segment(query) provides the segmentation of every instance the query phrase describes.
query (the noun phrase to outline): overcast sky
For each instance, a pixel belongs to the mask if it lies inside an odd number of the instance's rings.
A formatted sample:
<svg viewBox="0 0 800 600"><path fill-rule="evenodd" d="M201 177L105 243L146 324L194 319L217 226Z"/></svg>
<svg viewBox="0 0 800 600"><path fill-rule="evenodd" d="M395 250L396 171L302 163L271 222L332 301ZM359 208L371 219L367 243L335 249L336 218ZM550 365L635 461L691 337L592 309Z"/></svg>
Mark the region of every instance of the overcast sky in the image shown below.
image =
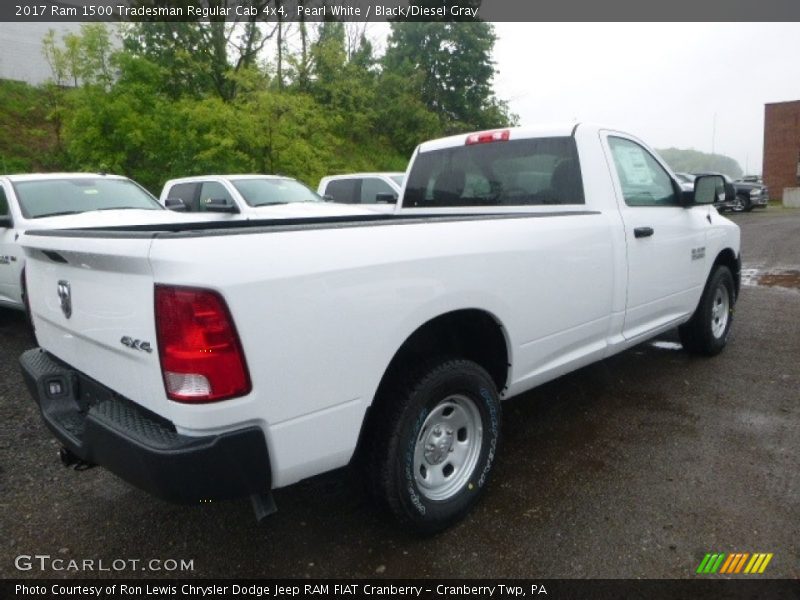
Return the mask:
<svg viewBox="0 0 800 600"><path fill-rule="evenodd" d="M498 96L509 101L512 111L519 115L521 125L558 121L591 121L628 131L656 148L675 147L711 152L713 142L716 152L733 156L748 173L762 173L764 103L800 99L800 24L722 23L696 24L496 23L497 41L494 54L498 74L495 81Z"/></svg>

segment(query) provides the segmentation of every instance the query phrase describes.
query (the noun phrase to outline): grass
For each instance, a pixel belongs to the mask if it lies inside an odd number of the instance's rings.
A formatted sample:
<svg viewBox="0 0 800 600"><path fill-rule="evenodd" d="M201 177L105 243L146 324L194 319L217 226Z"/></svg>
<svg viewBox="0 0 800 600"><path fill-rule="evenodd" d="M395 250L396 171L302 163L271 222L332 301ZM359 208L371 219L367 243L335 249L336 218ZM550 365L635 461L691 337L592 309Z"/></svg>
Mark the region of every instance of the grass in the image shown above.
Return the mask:
<svg viewBox="0 0 800 600"><path fill-rule="evenodd" d="M43 170L58 168L56 128L48 117L50 110L47 90L19 82L0 80L0 172L5 174Z"/></svg>

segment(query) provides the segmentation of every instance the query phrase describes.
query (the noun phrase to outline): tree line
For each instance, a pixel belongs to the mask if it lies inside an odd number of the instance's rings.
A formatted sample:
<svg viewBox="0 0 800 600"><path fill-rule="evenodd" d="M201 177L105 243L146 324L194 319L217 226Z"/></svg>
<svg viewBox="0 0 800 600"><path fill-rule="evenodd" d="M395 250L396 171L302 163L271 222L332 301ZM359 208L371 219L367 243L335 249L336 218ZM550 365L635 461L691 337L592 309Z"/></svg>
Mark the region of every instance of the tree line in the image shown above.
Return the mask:
<svg viewBox="0 0 800 600"><path fill-rule="evenodd" d="M116 43L113 30L103 24L83 24L79 34L47 35L42 48L52 70L52 82L39 89L43 113L54 141L47 157L48 168L122 173L157 191L169 177L208 173L247 172L287 174L313 185L324 175L365 170L403 170L414 147L426 139L464 131L513 125L518 120L492 89L495 68L491 55L495 39L492 25L481 22L392 22L384 50L379 53L365 23L233 23L215 22L155 22L123 25Z"/></svg>

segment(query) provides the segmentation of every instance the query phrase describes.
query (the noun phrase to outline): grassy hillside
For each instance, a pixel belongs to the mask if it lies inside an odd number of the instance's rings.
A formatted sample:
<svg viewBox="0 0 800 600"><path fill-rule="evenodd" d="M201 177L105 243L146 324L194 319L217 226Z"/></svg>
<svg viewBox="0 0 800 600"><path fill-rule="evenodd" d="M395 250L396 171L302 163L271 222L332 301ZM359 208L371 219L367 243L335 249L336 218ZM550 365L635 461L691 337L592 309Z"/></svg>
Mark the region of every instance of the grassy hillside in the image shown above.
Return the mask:
<svg viewBox="0 0 800 600"><path fill-rule="evenodd" d="M43 88L35 88L24 83L0 80L0 173L8 174L13 173L56 169L60 166L56 128L48 117L50 100L48 92Z"/></svg>

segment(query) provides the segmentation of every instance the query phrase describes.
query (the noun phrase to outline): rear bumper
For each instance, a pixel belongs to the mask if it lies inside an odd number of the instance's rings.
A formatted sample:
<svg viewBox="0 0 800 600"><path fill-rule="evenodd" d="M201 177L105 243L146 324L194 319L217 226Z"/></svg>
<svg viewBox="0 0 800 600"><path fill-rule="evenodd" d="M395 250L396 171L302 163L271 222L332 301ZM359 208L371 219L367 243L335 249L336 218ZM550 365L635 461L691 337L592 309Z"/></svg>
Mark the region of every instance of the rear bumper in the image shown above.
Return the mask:
<svg viewBox="0 0 800 600"><path fill-rule="evenodd" d="M212 436L192 437L179 434L171 423L120 396L40 349L26 351L20 358L22 372L28 389L40 407L44 422L61 443L83 461L103 466L131 484L166 500L185 504L224 499L269 492L271 476L267 446L262 429L254 426Z"/></svg>

